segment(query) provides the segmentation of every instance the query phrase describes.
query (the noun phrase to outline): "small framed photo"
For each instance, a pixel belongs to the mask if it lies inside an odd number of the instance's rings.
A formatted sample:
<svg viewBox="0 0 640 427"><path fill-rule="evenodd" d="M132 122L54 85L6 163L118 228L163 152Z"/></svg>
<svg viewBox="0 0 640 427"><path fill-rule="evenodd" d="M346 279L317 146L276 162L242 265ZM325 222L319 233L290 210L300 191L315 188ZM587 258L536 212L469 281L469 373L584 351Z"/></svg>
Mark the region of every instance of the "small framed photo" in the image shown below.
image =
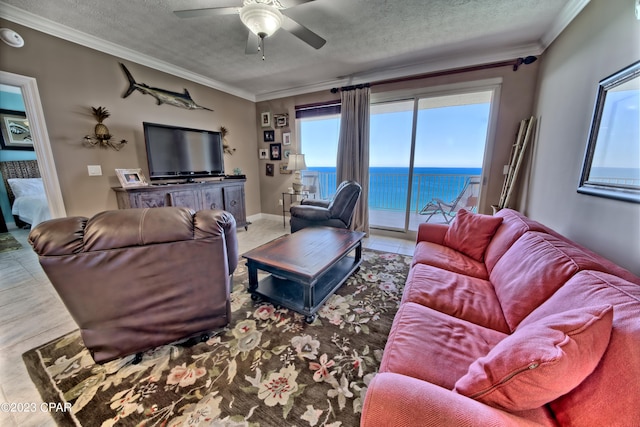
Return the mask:
<svg viewBox="0 0 640 427"><path fill-rule="evenodd" d="M268 152L270 151L267 149L259 149L259 159L268 159L269 157Z"/></svg>
<svg viewBox="0 0 640 427"><path fill-rule="evenodd" d="M281 144L279 143L273 143L275 144L270 144L270 160L281 160L282 158L281 148Z"/></svg>
<svg viewBox="0 0 640 427"><path fill-rule="evenodd" d="M3 150L34 150L33 140L26 115L24 112L8 110L0 110L0 125L2 129L0 141Z"/></svg>
<svg viewBox="0 0 640 427"><path fill-rule="evenodd" d="M280 170L280 174L291 174L294 172L292 171L287 169L288 162L283 162L279 164Z"/></svg>
<svg viewBox="0 0 640 427"><path fill-rule="evenodd" d="M115 169L118 178L123 188L134 187L147 186L148 182L142 173L141 169Z"/></svg>
<svg viewBox="0 0 640 427"><path fill-rule="evenodd" d="M274 176L274 164L272 163L267 163L266 166L266 175L269 176Z"/></svg>
<svg viewBox="0 0 640 427"><path fill-rule="evenodd" d="M291 134L290 132L286 132L282 134L283 144L284 145L291 145Z"/></svg>
<svg viewBox="0 0 640 427"><path fill-rule="evenodd" d="M283 159L288 160L291 153L291 150L283 150Z"/></svg>
<svg viewBox="0 0 640 427"><path fill-rule="evenodd" d="M288 114L275 114L274 117L275 123L275 127L280 128L288 126Z"/></svg>
<svg viewBox="0 0 640 427"><path fill-rule="evenodd" d="M268 112L264 112L262 113L261 114L261 126L264 127L271 127L271 114Z"/></svg>
<svg viewBox="0 0 640 427"><path fill-rule="evenodd" d="M263 132L264 136L264 142L271 142L275 141L275 131L273 130L267 130Z"/></svg>

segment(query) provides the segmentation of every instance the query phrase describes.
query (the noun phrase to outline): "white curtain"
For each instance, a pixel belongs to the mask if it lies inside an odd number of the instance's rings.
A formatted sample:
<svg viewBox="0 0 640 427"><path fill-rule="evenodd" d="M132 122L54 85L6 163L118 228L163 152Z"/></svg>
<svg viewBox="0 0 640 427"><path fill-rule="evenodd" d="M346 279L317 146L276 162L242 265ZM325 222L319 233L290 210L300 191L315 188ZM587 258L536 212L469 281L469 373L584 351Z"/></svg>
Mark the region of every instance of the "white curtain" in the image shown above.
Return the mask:
<svg viewBox="0 0 640 427"><path fill-rule="evenodd" d="M343 88L341 92L341 117L337 159L337 183L349 180L357 181L362 186L362 192L354 213L351 228L369 234L368 198L369 180L369 163L370 89L368 85L358 85L357 87Z"/></svg>

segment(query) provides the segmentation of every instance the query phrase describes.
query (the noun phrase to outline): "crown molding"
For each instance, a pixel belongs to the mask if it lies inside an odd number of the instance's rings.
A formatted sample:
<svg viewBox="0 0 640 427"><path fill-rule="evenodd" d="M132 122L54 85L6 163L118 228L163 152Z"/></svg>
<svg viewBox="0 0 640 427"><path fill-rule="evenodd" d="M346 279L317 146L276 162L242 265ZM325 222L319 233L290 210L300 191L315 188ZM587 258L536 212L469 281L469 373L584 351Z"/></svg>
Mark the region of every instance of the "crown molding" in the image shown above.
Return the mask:
<svg viewBox="0 0 640 427"><path fill-rule="evenodd" d="M590 0L570 0L563 8L549 28L539 41L545 50L554 41L585 7L589 4Z"/></svg>
<svg viewBox="0 0 640 427"><path fill-rule="evenodd" d="M381 81L404 77L426 74L432 72L470 67L480 64L486 64L510 60L531 55L536 56L541 54L544 50L541 45L535 43L515 47L508 49L502 49L475 55L455 55L439 57L429 61L388 68L373 70L353 74L349 76L339 77L334 80L272 92L256 94L256 102L267 101L275 99L299 95L326 90L336 87Z"/></svg>
<svg viewBox="0 0 640 427"><path fill-rule="evenodd" d="M111 55L163 72L242 98L255 102L255 96L251 93L239 88L225 84L166 62L154 58L136 51L71 28L41 17L0 1L0 17L35 30Z"/></svg>

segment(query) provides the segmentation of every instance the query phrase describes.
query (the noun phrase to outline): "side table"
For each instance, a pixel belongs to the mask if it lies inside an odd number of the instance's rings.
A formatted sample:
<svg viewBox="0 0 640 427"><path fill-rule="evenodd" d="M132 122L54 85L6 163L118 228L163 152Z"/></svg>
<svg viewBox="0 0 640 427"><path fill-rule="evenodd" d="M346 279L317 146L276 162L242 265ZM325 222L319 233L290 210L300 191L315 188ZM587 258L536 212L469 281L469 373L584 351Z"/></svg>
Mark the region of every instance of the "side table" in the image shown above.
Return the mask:
<svg viewBox="0 0 640 427"><path fill-rule="evenodd" d="M284 196L289 196L289 207L294 203L294 199L293 196L300 196L308 198L310 194L308 191L303 191L299 192L283 192L282 194L282 198L283 202L282 205L283 227L286 228L286 211L287 213L286 206L286 197ZM313 196L315 199L315 194Z"/></svg>

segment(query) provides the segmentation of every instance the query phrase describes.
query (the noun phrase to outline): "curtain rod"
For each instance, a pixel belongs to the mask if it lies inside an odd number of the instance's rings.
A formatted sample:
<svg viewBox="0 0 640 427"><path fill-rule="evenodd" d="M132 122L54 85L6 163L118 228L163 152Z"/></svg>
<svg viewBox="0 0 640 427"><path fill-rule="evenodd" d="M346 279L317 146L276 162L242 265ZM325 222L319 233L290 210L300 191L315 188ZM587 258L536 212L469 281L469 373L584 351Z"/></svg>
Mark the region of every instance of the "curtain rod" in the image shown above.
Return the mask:
<svg viewBox="0 0 640 427"><path fill-rule="evenodd" d="M331 89L331 93L336 93L341 90L353 90L359 86L361 87L376 86L380 85L404 82L423 79L456 74L467 72L477 71L508 66L513 66L513 71L517 71L520 65L525 64L530 64L536 61L538 57L532 56L528 56L525 58L520 58L492 63L478 65L474 66L457 68L409 76L392 79L382 80L361 85L348 86L341 88L335 88Z"/></svg>

